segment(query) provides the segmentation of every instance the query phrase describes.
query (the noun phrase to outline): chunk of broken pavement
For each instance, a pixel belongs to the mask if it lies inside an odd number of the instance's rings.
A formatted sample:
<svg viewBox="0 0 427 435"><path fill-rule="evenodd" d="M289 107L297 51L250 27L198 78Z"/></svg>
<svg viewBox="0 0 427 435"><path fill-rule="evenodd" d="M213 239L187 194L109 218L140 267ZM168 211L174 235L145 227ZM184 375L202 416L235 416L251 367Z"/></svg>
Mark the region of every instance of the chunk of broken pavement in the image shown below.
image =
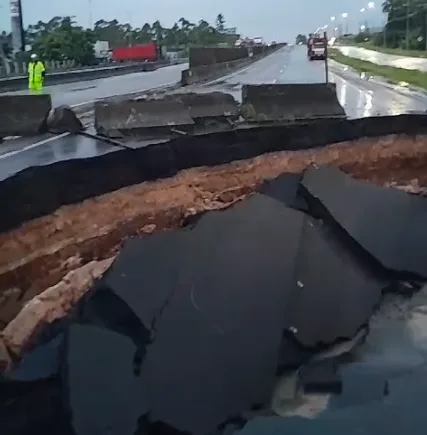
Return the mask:
<svg viewBox="0 0 427 435"><path fill-rule="evenodd" d="M83 125L73 110L73 109L66 105L62 105L51 110L48 117L47 122L48 128L50 132L57 134L68 132L73 133L77 133L83 129Z"/></svg>
<svg viewBox="0 0 427 435"><path fill-rule="evenodd" d="M317 168L311 167L305 172L302 182L310 210L321 210L324 218L331 222L335 222L370 255L373 260L389 271L427 277L427 233L426 229L427 215L427 198L411 195L396 189L380 187L367 182L354 179L334 167L323 167Z"/></svg>
<svg viewBox="0 0 427 435"><path fill-rule="evenodd" d="M99 288L94 298L111 293L121 298L151 334L151 341L142 342L140 373L149 402L148 424L159 422L180 431L200 435L216 431L221 424L241 413L268 402L274 385L285 318L285 308L292 289L292 274L303 222L303 215L264 195L256 195L224 211L204 214L191 229L164 232L128 241L109 272L98 283ZM102 316L102 309L94 306L89 310ZM114 324L110 318L106 323Z"/></svg>
<svg viewBox="0 0 427 435"><path fill-rule="evenodd" d="M351 339L363 325L367 323L380 300L383 283L375 278L351 254L336 238L329 230L310 218L306 217L299 248L295 269L293 286L295 290L292 298L286 308L288 325L288 329L299 343L306 347L332 344L338 339Z"/></svg>
<svg viewBox="0 0 427 435"><path fill-rule="evenodd" d="M299 195L297 195L299 186L303 175L300 173L284 173L273 179L264 181L258 191L263 194L271 197L280 201L289 207L303 211L307 211L307 205L304 199Z"/></svg>
<svg viewBox="0 0 427 435"><path fill-rule="evenodd" d="M148 348L141 372L151 403L151 421L161 421L179 430L199 435L210 433L226 420L257 405L269 402L274 383L284 322L284 309L290 296L293 268L303 221L303 215L264 195L256 195L223 212L214 212L204 215L192 230L187 232L186 250L177 253L181 268L172 297L157 322L153 342Z"/></svg>
<svg viewBox="0 0 427 435"><path fill-rule="evenodd" d="M133 343L127 338L110 331L91 326L73 325L68 330L66 361L63 380L66 384L67 401L71 410L72 425L77 435L109 434L114 435L135 434L138 427L138 419L146 413L146 399L143 386L133 370L133 361L136 349Z"/></svg>

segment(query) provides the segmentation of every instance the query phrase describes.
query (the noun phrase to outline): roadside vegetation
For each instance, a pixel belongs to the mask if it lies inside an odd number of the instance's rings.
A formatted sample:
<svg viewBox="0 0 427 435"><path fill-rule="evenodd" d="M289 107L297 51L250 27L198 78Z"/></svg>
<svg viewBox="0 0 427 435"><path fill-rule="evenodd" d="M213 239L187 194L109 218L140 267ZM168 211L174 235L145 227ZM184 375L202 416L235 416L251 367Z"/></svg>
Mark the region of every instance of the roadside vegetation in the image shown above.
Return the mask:
<svg viewBox="0 0 427 435"><path fill-rule="evenodd" d="M233 44L238 39L238 35L226 28L226 24L223 14L218 14L216 21L212 24L204 20L194 23L182 17L171 27L164 27L159 20L152 23L141 23L139 27L134 27L127 23L120 23L116 20L109 21L103 20L97 21L92 29L87 29L78 25L72 17L54 17L47 22L39 22L29 26L25 31L25 43L45 60L56 61L67 59L75 60L78 64L89 65L94 62L95 56L93 44L96 40L108 41L111 48L146 43L155 40L167 47L169 51L176 51L185 50L192 45L198 45L209 46L221 44ZM0 35L0 57L12 57L12 43L10 34L3 31Z"/></svg>
<svg viewBox="0 0 427 435"><path fill-rule="evenodd" d="M359 43L355 42L351 44L353 45L371 50L374 50L382 53L395 55L402 56L416 57L427 58L427 51L423 50L424 51L416 50L408 50L401 48L394 48L375 45L369 42L363 43Z"/></svg>
<svg viewBox="0 0 427 435"><path fill-rule="evenodd" d="M344 43L362 46L366 48L390 54L418 57L427 57L427 5L425 0L387 0L382 3L382 11L387 15L387 22L381 31L376 32L369 28L368 23L363 27L363 31L356 35L344 35L340 40Z"/></svg>
<svg viewBox="0 0 427 435"><path fill-rule="evenodd" d="M329 54L330 58L342 64L349 66L359 72L364 72L369 75L381 77L391 83L397 84L404 82L416 87L422 88L427 90L427 73L417 70L410 70L388 66L377 65L377 64L347 56L344 55L336 49L329 49Z"/></svg>

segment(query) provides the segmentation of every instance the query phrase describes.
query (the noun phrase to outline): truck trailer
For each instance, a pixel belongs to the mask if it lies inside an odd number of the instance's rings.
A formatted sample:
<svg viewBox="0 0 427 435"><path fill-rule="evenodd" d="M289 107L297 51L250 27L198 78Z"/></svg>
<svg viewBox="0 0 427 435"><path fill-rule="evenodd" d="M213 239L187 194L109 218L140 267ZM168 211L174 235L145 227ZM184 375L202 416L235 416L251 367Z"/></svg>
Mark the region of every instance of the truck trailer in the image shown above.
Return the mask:
<svg viewBox="0 0 427 435"><path fill-rule="evenodd" d="M316 35L310 35L307 44L307 55L310 60L325 60L326 56L327 46L327 41L324 36Z"/></svg>
<svg viewBox="0 0 427 435"><path fill-rule="evenodd" d="M112 60L115 62L135 62L146 61L151 62L159 60L159 52L158 45L154 42L145 44L140 44L128 47L120 47L112 49Z"/></svg>

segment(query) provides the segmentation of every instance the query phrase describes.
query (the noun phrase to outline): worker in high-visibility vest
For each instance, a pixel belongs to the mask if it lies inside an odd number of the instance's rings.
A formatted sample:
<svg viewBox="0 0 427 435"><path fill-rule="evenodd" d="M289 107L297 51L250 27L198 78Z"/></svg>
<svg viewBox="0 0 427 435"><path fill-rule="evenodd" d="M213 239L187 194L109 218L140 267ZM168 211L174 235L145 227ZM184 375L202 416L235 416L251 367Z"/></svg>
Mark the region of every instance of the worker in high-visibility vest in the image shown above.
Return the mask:
<svg viewBox="0 0 427 435"><path fill-rule="evenodd" d="M45 68L43 62L39 60L37 54L32 54L31 59L28 65L28 72L29 86L30 94L35 95L42 94L43 90L43 85L45 77Z"/></svg>

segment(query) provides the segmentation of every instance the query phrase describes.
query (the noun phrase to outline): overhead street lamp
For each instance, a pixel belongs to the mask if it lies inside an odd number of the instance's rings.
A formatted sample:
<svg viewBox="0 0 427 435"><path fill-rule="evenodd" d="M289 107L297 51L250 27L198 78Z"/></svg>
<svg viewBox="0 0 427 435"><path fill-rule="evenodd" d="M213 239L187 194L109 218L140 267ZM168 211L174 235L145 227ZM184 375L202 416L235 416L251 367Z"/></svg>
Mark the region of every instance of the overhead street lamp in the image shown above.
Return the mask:
<svg viewBox="0 0 427 435"><path fill-rule="evenodd" d="M362 7L360 10L360 13L364 14L366 18L366 16L365 13L367 13L369 9L370 10L375 9L375 3L373 2L369 2L366 7ZM363 24L364 29L365 29L369 28L367 20L365 19L364 23Z"/></svg>
<svg viewBox="0 0 427 435"><path fill-rule="evenodd" d="M339 19L340 18L344 21L345 25L345 33L348 34L349 32L349 22L348 20L349 16L348 12L344 12L337 16L330 16L330 22L334 23L338 21L337 18ZM374 1L370 1L365 6L360 9L360 13L364 14L365 13L369 11L367 10L375 9L375 3ZM341 33L342 31L342 24L339 25L335 27L333 27L335 33L336 32L341 28ZM367 23L365 22L363 26L366 30L368 27ZM323 28L322 27L321 26L318 30ZM324 29L326 27L324 26L323 26ZM361 26L360 24L359 29Z"/></svg>

